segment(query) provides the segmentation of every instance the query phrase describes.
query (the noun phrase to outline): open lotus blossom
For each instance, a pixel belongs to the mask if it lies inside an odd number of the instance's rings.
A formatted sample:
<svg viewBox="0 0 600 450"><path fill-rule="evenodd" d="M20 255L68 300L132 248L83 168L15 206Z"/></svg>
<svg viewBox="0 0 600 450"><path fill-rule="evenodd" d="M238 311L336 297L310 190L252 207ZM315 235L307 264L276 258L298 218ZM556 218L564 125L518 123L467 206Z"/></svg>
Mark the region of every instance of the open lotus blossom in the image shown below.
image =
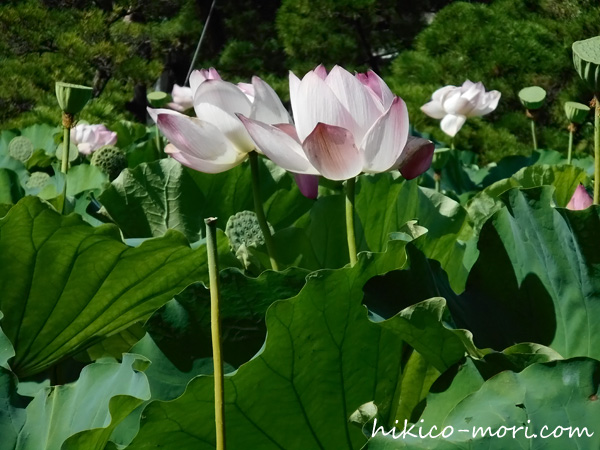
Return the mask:
<svg viewBox="0 0 600 450"><path fill-rule="evenodd" d="M588 208L593 204L593 200L583 185L579 184L574 193L566 208L572 210L583 210Z"/></svg>
<svg viewBox="0 0 600 450"><path fill-rule="evenodd" d="M440 127L449 136L454 137L464 124L468 117L483 116L495 110L501 97L501 93L495 90L486 93L484 85L480 82L474 83L467 79L462 86L445 86L435 91L432 96L432 100L421 107L422 111L429 116L436 119L441 119Z"/></svg>
<svg viewBox="0 0 600 450"><path fill-rule="evenodd" d="M235 114L241 114L266 123L289 124L290 120L289 114L272 88L258 77L253 77L251 85L253 89L251 97L246 94L245 90L231 83L223 81L215 69L194 72L190 79L191 88L194 93L194 109L197 117L190 117L169 109L148 109L150 115L170 142L164 150L182 164L199 171L210 173L219 173L235 167L247 158L248 153L257 149L245 128Z"/></svg>
<svg viewBox="0 0 600 450"><path fill-rule="evenodd" d="M85 155L88 155L100 148L107 145L114 145L117 141L117 134L107 129L104 125L100 124L91 125L87 124L79 124L70 130L71 142L78 147L79 152Z"/></svg>
<svg viewBox="0 0 600 450"><path fill-rule="evenodd" d="M393 94L384 81L372 71L354 76L339 66L335 66L329 74L321 65L306 74L302 80L290 73L290 96L295 125L283 124L270 125L252 117L239 116L259 149L274 162L289 171L299 174L321 175L333 180L343 180L353 178L362 172L373 173L382 172L398 168L406 178L413 178L426 170L430 165L433 152L429 147L414 146L406 147L409 128L408 112L404 101Z"/></svg>
<svg viewBox="0 0 600 450"><path fill-rule="evenodd" d="M183 112L193 107L193 93L191 87L180 86L175 84L171 92L172 102L170 102L166 105L167 107L180 112Z"/></svg>

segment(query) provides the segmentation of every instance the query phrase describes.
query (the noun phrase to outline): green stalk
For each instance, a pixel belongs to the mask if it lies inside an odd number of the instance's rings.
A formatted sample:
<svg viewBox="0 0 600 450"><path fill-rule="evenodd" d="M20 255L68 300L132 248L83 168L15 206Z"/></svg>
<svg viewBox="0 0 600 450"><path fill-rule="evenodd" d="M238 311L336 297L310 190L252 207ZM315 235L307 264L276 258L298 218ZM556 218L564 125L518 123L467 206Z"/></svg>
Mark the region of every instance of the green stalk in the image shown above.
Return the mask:
<svg viewBox="0 0 600 450"><path fill-rule="evenodd" d="M346 181L346 222L349 257L351 266L355 265L357 261L357 255L355 235L354 220L355 187L356 178L352 177Z"/></svg>
<svg viewBox="0 0 600 450"><path fill-rule="evenodd" d="M598 205L600 200L600 104L599 100L597 96L594 97L595 103L595 133L594 137L595 159L595 168L594 191L594 196L593 203Z"/></svg>
<svg viewBox="0 0 600 450"><path fill-rule="evenodd" d="M156 125L156 130L155 139L158 155L159 159L163 157L163 152L161 138L159 130L158 125Z"/></svg>
<svg viewBox="0 0 600 450"><path fill-rule="evenodd" d="M206 242L207 250L210 287L211 307L211 332L213 353L214 373L215 409L216 445L216 450L225 450L225 420L224 397L224 381L221 342L219 294L218 264L216 236L216 218L205 219L206 229Z"/></svg>
<svg viewBox="0 0 600 450"><path fill-rule="evenodd" d="M62 213L64 214L67 201L67 179L66 175L68 171L69 158L70 148L70 130L73 123L73 115L63 112L62 120L63 126L63 147L61 165L61 172L65 174L62 195L63 199L62 206Z"/></svg>
<svg viewBox="0 0 600 450"><path fill-rule="evenodd" d="M260 184L258 162L258 156L257 152L253 151L249 153L249 157L251 170L253 195L255 212L262 232L263 233L268 254L270 259L271 267L275 272L279 270L275 257L274 246L271 233L265 215L260 194Z"/></svg>
<svg viewBox="0 0 600 450"><path fill-rule="evenodd" d="M532 119L531 122L531 128L533 144L533 149L536 150L537 150L537 142L536 133L535 120Z"/></svg>
<svg viewBox="0 0 600 450"><path fill-rule="evenodd" d="M568 156L568 164L570 165L572 161L572 157L573 137L574 133L573 130L573 126L569 127L569 137Z"/></svg>

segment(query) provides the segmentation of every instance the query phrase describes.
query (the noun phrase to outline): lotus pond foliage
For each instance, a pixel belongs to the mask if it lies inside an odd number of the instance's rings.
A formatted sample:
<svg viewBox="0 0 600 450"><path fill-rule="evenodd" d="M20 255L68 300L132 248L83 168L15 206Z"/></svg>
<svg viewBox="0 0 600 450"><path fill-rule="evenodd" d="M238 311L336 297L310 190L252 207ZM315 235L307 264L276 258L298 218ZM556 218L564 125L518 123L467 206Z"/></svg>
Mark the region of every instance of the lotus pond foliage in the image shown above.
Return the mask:
<svg viewBox="0 0 600 450"><path fill-rule="evenodd" d="M289 54L288 78L243 69L233 76L229 57L244 54L239 63L250 64L254 53L241 51L251 40L229 41L216 65L190 71L189 80L155 85L144 99L143 122L92 112L108 93L77 84L91 78L84 68L57 82L53 105L36 109L39 122L0 130L0 450L104 450L126 449L229 450L557 449L600 448L600 248L600 110L596 79L600 40L581 33L588 21L575 13L588 10L589 4L498 0L490 5L453 2L416 39L415 49L398 54L387 74L380 71L372 51L368 69L356 60L344 67L324 58L313 63L296 39L304 25L302 2L283 1L275 24L255 29L259 37L276 27L284 38L285 51L274 42L264 44L274 54ZM491 66L478 66L478 51L460 58L479 34L450 43L438 30L458 11L465 27L473 20L513 18L504 26L540 38L515 52L515 65L538 47L545 53L539 20L568 40L574 54L563 54L572 74L552 80L553 67L533 78L525 68L516 76L490 77ZM331 29L332 52L367 42L379 45L394 36L373 18L392 8L387 2L347 2L338 20L351 20L361 40L335 41L336 36L353 37L350 29ZM167 42L186 35L188 2L177 2L169 12L161 2L148 2L147 24L160 17L181 27L174 35L157 25ZM145 35L133 12L128 26L113 21L102 42ZM127 11L128 2L107 2L104 16L91 7L83 17L93 23ZM519 144L490 163L491 147L479 144L495 136ZM314 11L327 27L338 4L326 1ZM31 2L13 2L0 12L8 16L27 3L29 15L38 12ZM576 24L567 32L548 17L572 17ZM506 54L492 51L499 67L506 67ZM464 78L451 79L460 59ZM364 20L381 34L360 31ZM112 69L128 74L124 58ZM504 121L520 113L517 129ZM427 64L407 75L419 60Z"/></svg>

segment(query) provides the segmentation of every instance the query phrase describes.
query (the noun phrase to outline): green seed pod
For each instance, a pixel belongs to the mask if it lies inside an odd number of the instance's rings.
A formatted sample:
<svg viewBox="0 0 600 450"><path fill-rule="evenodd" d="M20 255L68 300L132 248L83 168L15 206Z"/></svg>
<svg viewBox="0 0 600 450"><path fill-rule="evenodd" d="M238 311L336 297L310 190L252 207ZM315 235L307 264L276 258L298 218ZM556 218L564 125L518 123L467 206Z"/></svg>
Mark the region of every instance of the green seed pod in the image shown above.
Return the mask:
<svg viewBox="0 0 600 450"><path fill-rule="evenodd" d="M262 232L257 218L255 213L251 211L241 211L230 217L226 225L225 233L228 237L233 251L235 253L244 245L247 247L257 247L265 243L264 236ZM270 230L273 234L273 228L269 225Z"/></svg>
<svg viewBox="0 0 600 450"><path fill-rule="evenodd" d="M8 147L10 156L20 161L25 162L33 155L34 147L33 143L27 137L21 136L17 136L11 140Z"/></svg>
<svg viewBox="0 0 600 450"><path fill-rule="evenodd" d="M576 102L566 102L564 106L566 116L571 123L582 124L586 119L590 110L589 106Z"/></svg>
<svg viewBox="0 0 600 450"><path fill-rule="evenodd" d="M33 172L25 184L26 189L40 189L44 187L50 180L50 175L44 172Z"/></svg>
<svg viewBox="0 0 600 450"><path fill-rule="evenodd" d="M171 96L167 93L160 91L154 91L147 95L147 99L149 104L154 108L161 108L171 101Z"/></svg>
<svg viewBox="0 0 600 450"><path fill-rule="evenodd" d="M447 163L450 155L450 148L444 147L446 148L435 148L431 166L435 171L441 171Z"/></svg>
<svg viewBox="0 0 600 450"><path fill-rule="evenodd" d="M60 107L63 112L73 115L78 114L85 106L91 98L93 91L91 87L84 86L60 82L56 82L55 86L57 99Z"/></svg>
<svg viewBox="0 0 600 450"><path fill-rule="evenodd" d="M102 147L94 152L91 159L91 164L101 168L104 172L108 174L110 181L112 181L128 166L126 155L118 148L110 145Z"/></svg>
<svg viewBox="0 0 600 450"><path fill-rule="evenodd" d="M600 94L600 35L589 39L574 42L572 46L573 54L573 60L575 68L581 78L588 84L595 94Z"/></svg>
<svg viewBox="0 0 600 450"><path fill-rule="evenodd" d="M518 94L520 100L523 105L529 110L534 110L538 109L542 107L546 97L546 91L542 88L538 86L532 86L521 89Z"/></svg>

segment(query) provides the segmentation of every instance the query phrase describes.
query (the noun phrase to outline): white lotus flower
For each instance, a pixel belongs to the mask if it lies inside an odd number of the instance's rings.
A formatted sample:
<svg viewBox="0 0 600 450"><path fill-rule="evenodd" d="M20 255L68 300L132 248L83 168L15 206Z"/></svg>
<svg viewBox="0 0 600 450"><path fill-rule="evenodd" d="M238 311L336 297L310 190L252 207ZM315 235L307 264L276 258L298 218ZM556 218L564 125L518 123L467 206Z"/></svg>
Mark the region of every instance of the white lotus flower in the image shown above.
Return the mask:
<svg viewBox="0 0 600 450"><path fill-rule="evenodd" d="M193 93L191 87L180 86L176 83L173 87L171 94L172 101L166 105L167 107L180 112L183 112L193 107Z"/></svg>
<svg viewBox="0 0 600 450"><path fill-rule="evenodd" d="M486 93L484 85L480 82L474 83L467 79L460 87L450 85L441 88L435 91L432 96L432 100L421 107L422 111L429 116L436 119L441 119L440 127L445 133L451 137L455 136L464 124L468 117L483 116L495 110L501 97L501 93L495 90Z"/></svg>
<svg viewBox="0 0 600 450"><path fill-rule="evenodd" d="M87 124L79 124L70 130L71 142L78 147L79 152L85 155L88 155L100 148L107 145L114 145L117 141L117 134L107 129L104 125L100 124L91 125Z"/></svg>

